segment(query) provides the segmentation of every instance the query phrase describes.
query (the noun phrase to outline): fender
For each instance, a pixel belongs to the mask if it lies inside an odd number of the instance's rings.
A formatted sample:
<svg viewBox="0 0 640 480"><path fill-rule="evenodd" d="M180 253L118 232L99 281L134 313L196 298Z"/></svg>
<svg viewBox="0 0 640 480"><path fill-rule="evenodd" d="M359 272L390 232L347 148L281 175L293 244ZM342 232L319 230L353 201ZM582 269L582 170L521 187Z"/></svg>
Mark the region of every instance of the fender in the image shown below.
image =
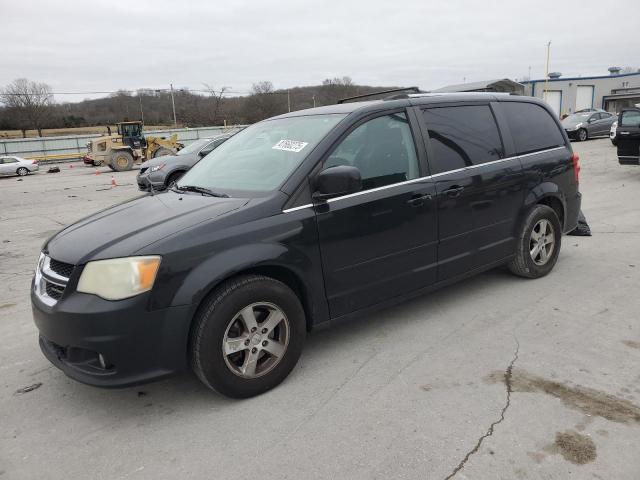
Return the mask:
<svg viewBox="0 0 640 480"><path fill-rule="evenodd" d="M523 214L533 206L545 198L550 197L558 200L561 204L564 223L566 222L566 214L567 208L565 195L555 182L546 181L537 185L532 189L529 192L525 198L523 208Z"/></svg>
<svg viewBox="0 0 640 480"><path fill-rule="evenodd" d="M306 304L307 314L314 319L314 323L328 320L328 310L321 273L316 271L317 267L314 263L304 252L280 243L260 243L244 245L224 250L210 257L191 270L172 299L171 306L176 306L190 304L195 307L219 284L226 279L246 271L257 270L264 268L275 267L286 271L295 277L302 291L301 303Z"/></svg>

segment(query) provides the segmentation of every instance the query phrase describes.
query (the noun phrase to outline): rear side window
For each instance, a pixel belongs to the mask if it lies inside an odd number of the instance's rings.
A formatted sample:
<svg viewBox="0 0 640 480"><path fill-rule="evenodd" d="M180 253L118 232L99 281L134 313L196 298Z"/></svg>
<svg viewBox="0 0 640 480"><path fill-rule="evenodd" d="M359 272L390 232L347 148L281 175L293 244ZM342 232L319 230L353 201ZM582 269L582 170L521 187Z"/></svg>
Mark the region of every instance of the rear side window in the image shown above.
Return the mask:
<svg viewBox="0 0 640 480"><path fill-rule="evenodd" d="M427 109L422 112L427 126L433 158L429 158L431 173L435 174L497 160L503 157L503 147L500 135L490 107L486 105L440 107Z"/></svg>
<svg viewBox="0 0 640 480"><path fill-rule="evenodd" d="M624 127L640 127L640 111L626 111L622 113L621 121L619 126Z"/></svg>
<svg viewBox="0 0 640 480"><path fill-rule="evenodd" d="M549 113L542 107L533 103L515 102L501 102L500 105L506 116L515 146L517 154L524 154L565 145L564 139L556 123Z"/></svg>

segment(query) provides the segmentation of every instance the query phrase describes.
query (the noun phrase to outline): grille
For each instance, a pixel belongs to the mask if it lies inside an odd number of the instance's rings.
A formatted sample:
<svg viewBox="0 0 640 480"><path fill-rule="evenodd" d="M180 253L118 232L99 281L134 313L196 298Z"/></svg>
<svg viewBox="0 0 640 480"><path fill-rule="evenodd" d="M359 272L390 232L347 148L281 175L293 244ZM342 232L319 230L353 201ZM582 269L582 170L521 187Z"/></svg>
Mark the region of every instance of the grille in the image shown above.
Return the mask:
<svg viewBox="0 0 640 480"><path fill-rule="evenodd" d="M61 276L66 278L70 277L74 267L74 265L61 262L57 261L51 258L49 266L52 271Z"/></svg>
<svg viewBox="0 0 640 480"><path fill-rule="evenodd" d="M47 282L46 285L46 291L47 295L56 300L59 300L63 293L65 287L61 287L57 285Z"/></svg>

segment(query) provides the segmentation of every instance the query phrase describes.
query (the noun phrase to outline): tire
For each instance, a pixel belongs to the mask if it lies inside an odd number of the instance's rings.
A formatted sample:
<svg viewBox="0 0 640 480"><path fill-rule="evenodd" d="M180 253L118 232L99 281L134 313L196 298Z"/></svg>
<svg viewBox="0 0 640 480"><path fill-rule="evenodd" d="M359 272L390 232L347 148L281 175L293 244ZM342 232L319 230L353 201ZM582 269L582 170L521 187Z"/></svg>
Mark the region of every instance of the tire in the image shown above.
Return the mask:
<svg viewBox="0 0 640 480"><path fill-rule="evenodd" d="M93 166L98 167L102 166L103 165L103 161L102 160L96 161L98 160L95 160L91 163L93 163Z"/></svg>
<svg viewBox="0 0 640 480"><path fill-rule="evenodd" d="M617 141L614 137L614 139L611 139L611 142L613 146L617 146Z"/></svg>
<svg viewBox="0 0 640 480"><path fill-rule="evenodd" d="M527 278L539 278L548 274L556 264L561 245L562 228L557 215L553 209L545 205L536 205L529 212L524 221L517 238L516 255L508 264L509 270L516 275ZM542 247L535 251L540 241L535 238L540 235L542 224L546 221L546 239Z"/></svg>
<svg viewBox="0 0 640 480"><path fill-rule="evenodd" d="M20 176L24 176L28 175L29 171L26 167L21 167L17 169L16 173Z"/></svg>
<svg viewBox="0 0 640 480"><path fill-rule="evenodd" d="M131 153L125 150L116 150L112 155L110 165L113 170L118 172L131 170L133 166L134 161L133 157Z"/></svg>
<svg viewBox="0 0 640 480"><path fill-rule="evenodd" d="M111 164L110 162L108 165L108 167L113 171L115 171L115 169Z"/></svg>
<svg viewBox="0 0 640 480"><path fill-rule="evenodd" d="M173 151L169 149L164 147L161 147L153 153L153 158L157 158L162 156L173 155L175 155Z"/></svg>
<svg viewBox="0 0 640 480"><path fill-rule="evenodd" d="M190 358L193 371L206 386L226 396L234 398L247 398L266 392L281 383L295 366L302 351L306 333L305 314L299 299L292 290L280 281L261 275L244 275L224 282L205 299L195 316L190 339ZM265 333L264 326L272 328ZM228 353L222 350L228 344ZM275 351L278 355L272 355L269 350ZM256 330L252 332L251 323ZM247 362L253 358L256 362ZM245 315L249 320L245 322Z"/></svg>
<svg viewBox="0 0 640 480"><path fill-rule="evenodd" d="M168 177L165 183L166 188L169 188L171 185L173 183L180 179L183 176L185 172L183 171L178 171L171 173Z"/></svg>
<svg viewBox="0 0 640 480"><path fill-rule="evenodd" d="M586 141L588 138L588 132L586 129L582 128L580 129L579 129L576 136L577 140L582 141Z"/></svg>

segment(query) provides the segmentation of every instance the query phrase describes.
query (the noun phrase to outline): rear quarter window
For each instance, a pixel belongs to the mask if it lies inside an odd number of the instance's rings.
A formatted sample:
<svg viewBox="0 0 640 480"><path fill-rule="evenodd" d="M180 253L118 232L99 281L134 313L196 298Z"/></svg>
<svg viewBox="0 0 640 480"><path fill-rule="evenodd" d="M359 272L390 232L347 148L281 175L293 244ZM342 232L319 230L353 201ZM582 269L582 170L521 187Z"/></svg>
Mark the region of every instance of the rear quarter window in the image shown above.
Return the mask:
<svg viewBox="0 0 640 480"><path fill-rule="evenodd" d="M558 126L553 118L546 109L534 103L516 102L501 102L501 107L508 123L515 146L517 155L525 154L565 145L565 140Z"/></svg>

